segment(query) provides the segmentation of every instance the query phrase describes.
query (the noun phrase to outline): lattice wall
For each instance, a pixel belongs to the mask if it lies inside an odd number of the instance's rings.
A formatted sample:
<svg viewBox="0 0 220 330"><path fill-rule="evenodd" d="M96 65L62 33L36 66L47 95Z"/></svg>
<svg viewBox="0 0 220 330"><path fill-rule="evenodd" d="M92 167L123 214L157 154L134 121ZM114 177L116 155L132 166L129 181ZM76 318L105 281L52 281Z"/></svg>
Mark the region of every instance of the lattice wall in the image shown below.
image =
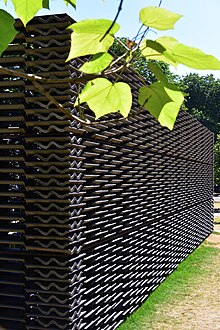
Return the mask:
<svg viewBox="0 0 220 330"><path fill-rule="evenodd" d="M123 319L138 307L178 264L202 242L212 230L213 206L212 199L213 183L212 176L213 154L213 135L185 112L181 112L173 132L161 127L147 112L140 112L135 100L133 106L133 116L128 120L91 127L83 127L70 121L28 82L18 78L11 78L0 75L0 185L0 324L7 329L72 329L107 330L116 329ZM70 31L65 29L73 22L67 15L37 17L28 24L26 32L18 21L19 34L0 60L2 66L40 74L46 77L75 77L79 61L65 63L69 47ZM74 113L73 106L76 95L75 85L67 84L43 85L59 102ZM132 80L134 100L141 83L131 70L123 78Z"/></svg>

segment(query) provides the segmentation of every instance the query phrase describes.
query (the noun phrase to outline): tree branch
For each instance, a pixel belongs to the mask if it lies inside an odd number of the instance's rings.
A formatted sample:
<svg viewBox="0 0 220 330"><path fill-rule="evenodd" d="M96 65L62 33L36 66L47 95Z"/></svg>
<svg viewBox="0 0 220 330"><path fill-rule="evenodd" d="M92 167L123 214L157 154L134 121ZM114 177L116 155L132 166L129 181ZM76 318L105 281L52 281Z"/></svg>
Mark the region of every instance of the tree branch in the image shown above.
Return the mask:
<svg viewBox="0 0 220 330"><path fill-rule="evenodd" d="M78 117L72 114L66 109L58 102L57 102L55 98L48 93L36 80L32 80L32 84L44 95L46 96L48 100L52 103L62 112L69 118L72 120L76 120L78 122L82 124L88 124L91 122L89 121L85 121Z"/></svg>
<svg viewBox="0 0 220 330"><path fill-rule="evenodd" d="M119 6L115 17L112 23L108 29L105 33L104 35L100 40L100 42L104 39L111 30L115 24L120 13L122 9L123 1L125 0L120 0Z"/></svg>
<svg viewBox="0 0 220 330"><path fill-rule="evenodd" d="M42 80L40 81L44 82L44 78L36 75L31 74L27 74L21 71L16 70L12 70L4 68L0 66L0 73L3 74L16 77L19 77L30 80L30 81L35 80Z"/></svg>
<svg viewBox="0 0 220 330"><path fill-rule="evenodd" d="M59 79L53 80L45 78L32 74L27 74L20 71L7 69L2 67L0 67L0 73L11 76L18 77L29 80L41 93L42 94L46 96L48 100L52 103L70 119L75 120L80 123L86 125L91 124L91 122L86 120L86 121L72 114L66 109L52 96L42 87L38 81L39 81L43 83L61 83ZM74 79L64 79L63 78L62 83L66 82L70 82ZM76 78L76 80L80 79L81 80L80 78Z"/></svg>
<svg viewBox="0 0 220 330"><path fill-rule="evenodd" d="M35 81L39 81L42 83L54 84L61 83L85 83L92 79L93 79L103 76L100 74L89 74L81 76L82 77L72 78L57 79L49 78L45 78L34 74L26 73L23 72L18 70L12 70L4 68L0 66L0 74L3 74L11 76L18 77L25 79L26 79L32 82Z"/></svg>
<svg viewBox="0 0 220 330"><path fill-rule="evenodd" d="M109 120L91 121L87 119L82 119L79 117L72 114L66 109L51 95L42 87L40 83L54 84L73 83L80 83L84 82L85 83L92 79L105 76L107 75L105 73L97 75L86 75L81 77L75 78L57 79L45 78L37 75L21 72L23 71L7 69L0 66L0 74L16 77L19 77L30 81L42 95L46 96L47 99L52 103L63 113L70 119L78 122L83 125L89 125L89 126L102 124L115 123L119 123L125 119L123 118L111 119ZM108 71L108 74L112 74L124 69L127 65L127 63L117 68L113 68Z"/></svg>
<svg viewBox="0 0 220 330"><path fill-rule="evenodd" d="M66 115L69 119L74 120L82 124L83 125L89 125L89 126L101 124L113 123L113 122L117 123L125 119L123 118L113 119L109 120L97 121L84 120L72 114L66 109L52 96L41 86L39 82L44 83L60 84L65 83L77 83L86 82L90 79L94 79L95 78L100 77L100 75L86 75L86 77L75 78L67 79L49 79L39 76L32 74L28 74L18 70L12 70L4 68L0 66L0 74L8 75L9 76L18 77L29 80L36 88L40 93L47 97L47 99L57 107L60 111Z"/></svg>

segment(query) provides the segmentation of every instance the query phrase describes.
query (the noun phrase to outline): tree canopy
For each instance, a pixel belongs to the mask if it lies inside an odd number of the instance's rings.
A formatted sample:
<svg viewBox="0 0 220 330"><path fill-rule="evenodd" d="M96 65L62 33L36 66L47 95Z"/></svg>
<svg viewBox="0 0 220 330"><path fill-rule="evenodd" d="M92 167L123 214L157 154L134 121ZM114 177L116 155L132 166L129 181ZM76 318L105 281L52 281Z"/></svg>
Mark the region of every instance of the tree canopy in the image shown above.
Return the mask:
<svg viewBox="0 0 220 330"><path fill-rule="evenodd" d="M181 89L185 91L186 95L185 100L185 104L190 114L197 118L201 123L214 133L215 146L214 147L214 154L215 158L214 163L214 180L216 185L220 186L220 79L216 79L213 75L200 76L194 73L195 74L190 74L182 78L179 78L179 84Z"/></svg>
<svg viewBox="0 0 220 330"><path fill-rule="evenodd" d="M198 120L215 134L215 139L217 138L217 134L220 133L220 80L215 78L213 75L200 76L195 73L194 74L190 74L184 77L181 82L185 88L184 88L186 95L186 106L189 111L189 113L196 117Z"/></svg>

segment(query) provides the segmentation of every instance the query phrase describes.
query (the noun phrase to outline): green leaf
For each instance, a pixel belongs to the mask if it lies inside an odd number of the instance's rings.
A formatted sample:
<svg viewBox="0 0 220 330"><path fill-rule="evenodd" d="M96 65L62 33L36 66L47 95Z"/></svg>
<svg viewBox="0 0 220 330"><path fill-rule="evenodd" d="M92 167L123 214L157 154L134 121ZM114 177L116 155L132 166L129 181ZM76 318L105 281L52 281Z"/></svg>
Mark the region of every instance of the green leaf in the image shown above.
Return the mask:
<svg viewBox="0 0 220 330"><path fill-rule="evenodd" d="M198 48L190 47L180 43L174 38L165 36L157 39L156 41L149 40L145 40L141 45L141 49L142 53L146 58L151 59L159 60L175 66L182 64L195 69L206 70L220 70L220 61L215 57L211 55L207 55Z"/></svg>
<svg viewBox="0 0 220 330"><path fill-rule="evenodd" d="M160 81L164 82L166 85L168 82L168 81L167 77L159 67L158 65L154 64L151 62L149 62L148 64L148 68L153 74L154 72L155 77Z"/></svg>
<svg viewBox="0 0 220 330"><path fill-rule="evenodd" d="M124 82L112 83L108 80L104 78L96 78L96 79L89 81L83 89L75 103L75 107L76 106L85 102L87 103L91 110L95 113L96 119L108 114L119 111L126 119L130 111L132 103L132 96L130 86Z"/></svg>
<svg viewBox="0 0 220 330"><path fill-rule="evenodd" d="M143 24L148 27L155 28L159 30L167 30L172 29L174 28L174 24L183 16L178 14L177 14L159 7L155 7L151 6L152 7L147 7L142 9L140 12L140 19Z"/></svg>
<svg viewBox="0 0 220 330"><path fill-rule="evenodd" d="M10 42L12 42L14 38L18 32L14 27L14 19L9 13L4 10L0 9L0 41L1 39L0 46L0 56L5 49L6 49Z"/></svg>
<svg viewBox="0 0 220 330"><path fill-rule="evenodd" d="M21 20L23 22L24 26L32 19L39 10L43 8L43 1L41 0L12 0L13 6L14 4L15 11L17 15Z"/></svg>
<svg viewBox="0 0 220 330"><path fill-rule="evenodd" d="M112 23L112 21L103 19L91 19L87 20L84 20L77 23L72 24L69 28L75 30L71 35L71 47L69 55L67 61L78 57L92 54L101 53L107 52L109 48L112 44L114 40L113 35L119 30L119 26L116 22L111 30L102 41L100 41L103 36L106 32Z"/></svg>
<svg viewBox="0 0 220 330"><path fill-rule="evenodd" d="M76 10L76 0L64 0L64 1L68 7L68 4L72 5Z"/></svg>
<svg viewBox="0 0 220 330"><path fill-rule="evenodd" d="M177 65L176 61L175 59L170 51L166 49L163 45L158 42L160 39L160 38L155 41L151 40L148 39L143 41L140 46L141 51L143 56L149 59L161 61L174 66L175 68Z"/></svg>
<svg viewBox="0 0 220 330"><path fill-rule="evenodd" d="M106 53L97 53L99 54L95 54L90 61L85 63L85 64L80 67L80 71L81 71L88 74L98 73L103 71L103 70L109 66L113 59L113 58L110 54Z"/></svg>
<svg viewBox="0 0 220 330"><path fill-rule="evenodd" d="M215 57L211 55L206 54L199 49L198 48L190 47L180 43L175 39L170 37L163 37L163 40L161 37L159 42L161 42L161 38L162 40L162 45L171 51L174 58L175 58L176 62L198 70L220 70L220 61Z"/></svg>
<svg viewBox="0 0 220 330"><path fill-rule="evenodd" d="M166 127L172 130L177 116L179 112L181 106L184 100L184 97L182 93L174 84L165 84L162 82L156 82L149 86L144 86L140 88L139 93L139 101L140 105L145 107L151 114L153 116L158 120L161 125Z"/></svg>

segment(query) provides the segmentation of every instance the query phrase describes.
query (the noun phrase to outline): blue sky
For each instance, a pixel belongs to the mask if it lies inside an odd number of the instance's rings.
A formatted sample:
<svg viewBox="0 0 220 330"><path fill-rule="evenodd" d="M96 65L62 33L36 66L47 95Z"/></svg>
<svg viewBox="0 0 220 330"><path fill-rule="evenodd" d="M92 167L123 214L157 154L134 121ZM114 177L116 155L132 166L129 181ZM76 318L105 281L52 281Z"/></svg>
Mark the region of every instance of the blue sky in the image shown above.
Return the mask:
<svg viewBox="0 0 220 330"><path fill-rule="evenodd" d="M183 17L177 22L174 30L166 31L163 33L153 34L149 35L149 38L157 38L163 35L173 36L181 42L187 45L199 48L205 52L213 55L220 59L220 0L208 0L204 1L200 0L163 0L162 7L183 15ZM52 0L51 9L51 13L57 13L66 12L77 21L88 18L106 18L113 19L119 4L119 0L77 0L77 12L70 6L66 7L61 0ZM118 22L121 26L121 29L119 35L131 38L134 36L138 29L139 25L139 18L138 18L140 9L152 5L158 5L159 0L124 0L123 9L120 15ZM189 72L193 72L193 69L189 69L183 66L179 66L177 72L178 74L183 75ZM218 78L220 78L220 71L199 71L200 76L208 73L212 73ZM48 14L48 10L43 10L38 14ZM9 4L7 9L12 13L11 7ZM5 8L2 0L1 8Z"/></svg>

